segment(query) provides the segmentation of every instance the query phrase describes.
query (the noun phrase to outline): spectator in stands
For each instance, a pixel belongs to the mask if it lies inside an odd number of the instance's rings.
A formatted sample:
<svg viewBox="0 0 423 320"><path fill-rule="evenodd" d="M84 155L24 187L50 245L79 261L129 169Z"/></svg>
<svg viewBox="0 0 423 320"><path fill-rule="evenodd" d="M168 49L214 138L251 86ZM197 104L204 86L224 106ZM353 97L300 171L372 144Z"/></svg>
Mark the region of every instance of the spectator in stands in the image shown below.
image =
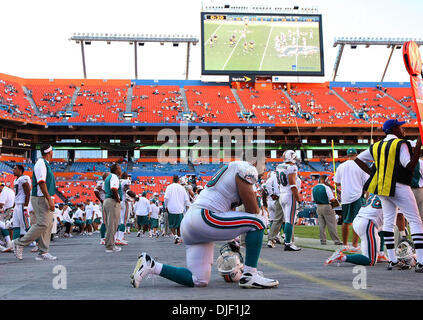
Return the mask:
<svg viewBox="0 0 423 320"><path fill-rule="evenodd" d="M322 245L326 245L326 225L332 240L334 241L335 245L340 245L343 243L339 240L336 224L335 214L330 204L334 205L337 201L335 198L331 189L327 184L327 176L321 175L319 179L319 183L312 190L312 201L316 202L317 206L317 211L319 224L320 236L320 241Z"/></svg>

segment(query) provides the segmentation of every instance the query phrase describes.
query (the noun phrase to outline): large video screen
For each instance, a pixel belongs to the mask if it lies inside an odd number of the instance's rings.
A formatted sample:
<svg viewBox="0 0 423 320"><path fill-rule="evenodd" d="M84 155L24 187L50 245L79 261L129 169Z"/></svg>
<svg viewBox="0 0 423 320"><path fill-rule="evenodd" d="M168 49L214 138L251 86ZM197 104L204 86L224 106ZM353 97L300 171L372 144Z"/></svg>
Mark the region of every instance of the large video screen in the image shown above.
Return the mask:
<svg viewBox="0 0 423 320"><path fill-rule="evenodd" d="M202 12L201 16L202 26L202 73L206 75L233 74L278 75L309 76L324 76L322 25L322 15L255 14L231 13L220 13Z"/></svg>

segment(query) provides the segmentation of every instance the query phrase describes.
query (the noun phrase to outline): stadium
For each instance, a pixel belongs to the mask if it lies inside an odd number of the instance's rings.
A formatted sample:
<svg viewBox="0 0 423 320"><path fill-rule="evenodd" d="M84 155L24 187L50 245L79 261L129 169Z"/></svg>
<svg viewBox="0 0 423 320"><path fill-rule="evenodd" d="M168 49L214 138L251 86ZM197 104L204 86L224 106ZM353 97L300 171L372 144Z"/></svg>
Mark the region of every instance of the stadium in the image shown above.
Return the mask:
<svg viewBox="0 0 423 320"><path fill-rule="evenodd" d="M84 77L80 79L23 77L0 72L0 182L13 190L15 178L14 169L16 165L24 166L24 174L32 178L35 164L41 156L40 148L47 143L54 150L51 165L59 192L54 197L55 205L66 204L74 214L78 205L96 201L95 186L116 162L131 178L130 190L138 196L145 193L148 199L157 196L159 203L164 204L166 188L172 183L173 176L178 175L185 185L192 185L195 191L204 187L227 163L242 159L247 150L264 150L268 175L284 162L283 153L287 150L295 151L301 187L295 234L304 250L286 265L268 251L266 237L263 244L265 270L276 279L280 273L294 278L305 287L308 283L314 292L323 291L323 296L311 296L301 290L292 296L267 292L259 299L395 299L397 292L404 293L419 275L409 272L402 276L386 274L385 266L367 270L374 289L361 292L350 286L354 276L347 267L324 271L323 262L337 247L319 245L317 207L311 195L321 175L329 177L328 184L335 187L334 174L339 165L349 159L347 151L353 149L360 153L385 137L382 126L389 118L404 122L407 140L416 140L420 135L411 86L407 81L383 82L393 53L402 48L402 43L415 38L337 38L331 44L339 50L336 59L328 61L323 43L326 36L321 26L326 16L315 7L283 6L235 6L224 3L216 4L203 3L201 11L201 32L197 36L74 33L69 40L81 47ZM93 79L86 76L85 47L100 41L105 43L128 42L135 49L135 79ZM151 43L186 47L186 62L175 62L186 69L185 79L138 80L137 48L147 47ZM335 81L343 51L358 46L384 46L391 52L381 81ZM88 288L83 294L74 292L70 299L145 299L140 293L132 294L128 279L115 276L117 297L103 289L104 297ZM11 280L1 277L7 288L0 291L0 299L17 299L18 295L8 281L17 281L12 271L15 256L3 253L0 260L10 274ZM168 255L177 264L184 264L185 259L182 246L177 247L182 258L176 259L171 239L162 238L160 243L146 243L143 248L164 252L162 260ZM123 266L128 277L139 253L135 231L126 236L131 248L131 261L110 261L113 267ZM52 292L38 277L34 282L29 281L23 299L39 299L29 294L31 286L39 286L41 298L64 299L59 291ZM189 79L190 55L194 45L201 48L201 78ZM73 239L64 239L60 229L51 247L60 258L59 248L65 248L66 240L81 246L88 241L76 232ZM221 299L225 284L215 269L211 279L217 283L203 299ZM175 287L159 281L155 289L164 283L163 295L157 290L147 299L171 299ZM304 266L307 261L320 262L322 273L311 271ZM407 299L421 299L421 292L417 288L408 290ZM334 65L332 82L325 73L327 64ZM228 299L239 299L235 287L231 287ZM69 255L76 254L80 260L86 259L71 246ZM106 260L99 254L88 264ZM205 144L198 132L211 137ZM300 265L303 273L295 274L295 264ZM183 289L181 295L190 299L190 293ZM241 298L258 299L242 292ZM98 248L98 237L91 241ZM397 288L387 293L386 286ZM291 258L283 255L285 263ZM164 143L168 148L162 153Z"/></svg>

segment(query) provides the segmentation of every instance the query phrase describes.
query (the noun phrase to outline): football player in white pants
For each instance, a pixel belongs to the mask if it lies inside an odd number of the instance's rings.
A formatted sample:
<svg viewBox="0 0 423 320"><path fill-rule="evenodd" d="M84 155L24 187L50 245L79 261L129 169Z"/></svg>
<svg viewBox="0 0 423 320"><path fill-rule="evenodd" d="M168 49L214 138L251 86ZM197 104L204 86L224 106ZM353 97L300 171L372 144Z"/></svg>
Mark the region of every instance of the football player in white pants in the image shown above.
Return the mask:
<svg viewBox="0 0 423 320"><path fill-rule="evenodd" d="M103 174L102 179L103 180L98 181L98 182L94 190L94 193L97 198L101 203L102 221L102 223L100 227L100 235L101 239L100 244L103 245L105 244L106 230L106 219L103 206L103 203L105 199L104 182L107 177L107 176L111 173L107 172Z"/></svg>
<svg viewBox="0 0 423 320"><path fill-rule="evenodd" d="M30 227L28 206L29 206L30 195L31 189L31 180L28 176L24 175L24 167L20 165L16 165L13 170L14 174L17 178L14 182L15 192L15 205L13 215L13 240L17 239L21 236L25 235L27 231Z"/></svg>
<svg viewBox="0 0 423 320"><path fill-rule="evenodd" d="M353 228L354 230L361 240L361 248L362 254L353 254L347 255L341 251L337 251L329 258L325 262L325 266L337 262L335 263L347 262L358 265L368 265L372 266L376 264L376 262L388 262L388 260L383 252L383 233L381 232L383 225L383 213L381 201L377 195L371 194L367 200L365 205L361 208L359 212L353 221Z"/></svg>
<svg viewBox="0 0 423 320"><path fill-rule="evenodd" d="M93 232L92 225L94 218L94 209L93 204L90 199L87 199L85 204L86 222L86 229L89 236L92 236Z"/></svg>
<svg viewBox="0 0 423 320"><path fill-rule="evenodd" d="M127 201L127 191L129 191L131 181L127 173L126 172L122 173L122 174L120 182L122 187L123 193L123 198L120 204L121 204L121 210L120 223L118 227L118 229L115 236L116 245L128 245L128 242L124 239L124 235L126 227L126 223L129 217L130 213L130 201Z"/></svg>
<svg viewBox="0 0 423 320"><path fill-rule="evenodd" d="M292 240L295 220L296 218L298 202L300 202L299 193L301 189L301 181L297 176L298 169L295 163L297 158L296 153L292 150L288 150L284 152L283 157L284 163L277 166L276 171L280 192L280 196L279 200L283 210L285 219L284 234L285 232L285 244L284 251L298 251L302 249L296 247Z"/></svg>
<svg viewBox="0 0 423 320"><path fill-rule="evenodd" d="M140 256L131 278L132 285L137 288L144 277L150 274L155 274L186 286L193 287L203 287L208 285L211 274L211 267L213 263L213 252L214 242L232 239L246 232L246 256L243 273L239 281L240 287L249 288L270 288L279 285L278 280L267 279L256 269L261 249L265 224L259 213L256 195L252 186L258 179L257 169L245 161L234 161L222 167L208 183L206 187L187 212L181 223L181 234L186 246L186 260L188 268L176 267L156 262L151 256L144 252ZM247 212L230 211L235 204L243 204Z"/></svg>

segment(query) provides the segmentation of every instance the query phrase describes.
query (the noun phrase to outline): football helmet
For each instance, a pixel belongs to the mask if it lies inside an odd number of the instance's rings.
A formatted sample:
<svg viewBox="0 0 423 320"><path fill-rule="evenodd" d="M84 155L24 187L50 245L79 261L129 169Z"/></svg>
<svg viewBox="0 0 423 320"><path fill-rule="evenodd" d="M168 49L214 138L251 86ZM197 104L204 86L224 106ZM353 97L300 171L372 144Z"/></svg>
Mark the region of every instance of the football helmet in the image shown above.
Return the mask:
<svg viewBox="0 0 423 320"><path fill-rule="evenodd" d="M284 162L291 162L296 163L297 157L296 152L292 150L288 150L283 153L283 158Z"/></svg>
<svg viewBox="0 0 423 320"><path fill-rule="evenodd" d="M398 259L399 260L412 267L416 266L416 258L414 246L412 242L407 239L401 239L398 244L395 251Z"/></svg>
<svg viewBox="0 0 423 320"><path fill-rule="evenodd" d="M129 188L126 192L126 199L129 201L134 202L136 198L136 194L132 191Z"/></svg>
<svg viewBox="0 0 423 320"><path fill-rule="evenodd" d="M218 271L223 278L227 282L238 282L243 274L243 264L244 260L242 255L239 251L239 247L234 243L230 242L222 246L220 250L220 255L216 262Z"/></svg>

